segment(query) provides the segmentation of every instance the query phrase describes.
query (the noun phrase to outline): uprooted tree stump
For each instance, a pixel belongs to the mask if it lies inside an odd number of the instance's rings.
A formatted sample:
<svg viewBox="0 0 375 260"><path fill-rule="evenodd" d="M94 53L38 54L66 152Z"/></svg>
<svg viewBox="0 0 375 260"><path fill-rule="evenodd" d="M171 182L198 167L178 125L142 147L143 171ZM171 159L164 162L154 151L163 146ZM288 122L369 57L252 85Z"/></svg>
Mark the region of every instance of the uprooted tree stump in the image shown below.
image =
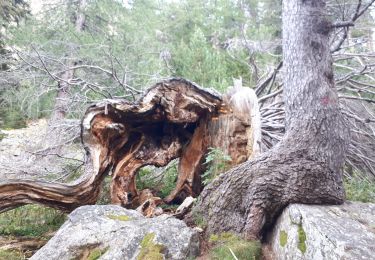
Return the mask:
<svg viewBox="0 0 375 260"><path fill-rule="evenodd" d="M198 196L203 188L200 176L204 169L204 157L210 147L219 148L232 158L232 166L241 163L260 151L260 123L259 110L255 93L251 89L236 85L226 95L221 95L211 90L204 89L189 81L175 78L161 82L152 87L136 103L123 100L107 100L89 107L83 118L81 125L81 135L83 144L88 155L88 166L85 173L78 184L71 185L37 181L8 181L0 183L0 212L5 210L29 203L40 203L66 211L70 211L81 205L95 203L99 194L101 182L107 174L112 173L111 190L111 202L130 208L140 207L145 214L152 215L147 208L158 204L161 200L147 191L137 191L135 181L135 177L140 168L147 165L161 167L166 165L175 158L180 158L178 168L178 180L175 188L165 200L166 203L181 202L186 196Z"/></svg>

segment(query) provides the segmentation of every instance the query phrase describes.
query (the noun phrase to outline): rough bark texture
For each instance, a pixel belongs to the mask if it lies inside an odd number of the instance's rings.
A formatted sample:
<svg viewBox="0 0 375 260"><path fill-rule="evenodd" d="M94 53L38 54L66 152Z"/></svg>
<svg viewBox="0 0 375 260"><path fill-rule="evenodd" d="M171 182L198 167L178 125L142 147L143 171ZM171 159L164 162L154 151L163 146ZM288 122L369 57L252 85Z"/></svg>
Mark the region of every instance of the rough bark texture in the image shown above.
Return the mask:
<svg viewBox="0 0 375 260"><path fill-rule="evenodd" d="M164 166L174 159L180 157L178 178L176 187L164 202L181 202L186 196L198 196L202 189L200 176L204 169L202 165L208 147L218 147L231 156L233 165L245 161L251 156L259 151L256 144L260 144L260 126L254 127L252 116L259 119L255 92L247 88L237 87L224 96L200 87L193 83L183 79L170 79L157 84L149 89L139 101L131 102L124 100L107 100L89 107L82 121L82 140L92 166L78 184L68 185L26 181L9 181L0 183L0 211L28 203L37 202L69 211L80 205L95 203L98 196L100 184L107 172L112 172L111 195L112 203L131 208L137 208L148 216L153 216L153 211L162 201L148 190L138 191L135 184L135 177L139 169L146 165Z"/></svg>
<svg viewBox="0 0 375 260"><path fill-rule="evenodd" d="M193 211L195 216L206 220L208 233L232 231L244 234L248 238L259 237L266 226L273 223L276 217L284 207L290 203L325 204L338 204L343 202L344 196L344 191L342 183L342 169L347 146L348 132L340 112L338 104L338 99L334 84L331 59L328 41L331 25L325 14L325 1L319 0L292 0L283 2L283 50L285 74L284 79L284 98L286 106L286 120L287 132L282 141L271 150L223 174L204 189L201 195L200 201Z"/></svg>

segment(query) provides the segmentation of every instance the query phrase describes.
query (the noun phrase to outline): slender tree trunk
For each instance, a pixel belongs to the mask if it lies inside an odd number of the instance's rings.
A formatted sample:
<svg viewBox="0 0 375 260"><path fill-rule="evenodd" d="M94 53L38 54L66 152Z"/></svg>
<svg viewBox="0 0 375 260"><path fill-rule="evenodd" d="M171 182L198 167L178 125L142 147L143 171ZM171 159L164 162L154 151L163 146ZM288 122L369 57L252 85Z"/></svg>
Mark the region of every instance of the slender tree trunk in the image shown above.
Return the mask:
<svg viewBox="0 0 375 260"><path fill-rule="evenodd" d="M262 229L273 223L275 219L282 209L290 203L328 204L338 204L344 201L344 191L342 181L342 170L347 146L348 132L338 105L338 98L334 84L331 56L328 41L332 25L325 14L325 0L284 0L283 5L283 53L285 74L284 79L284 97L286 109L286 134L283 139L274 149L223 174L204 189L199 202L193 211L193 215L203 217L207 223L207 229L209 233L230 231L244 234L248 238L259 237L262 233Z"/></svg>
<svg viewBox="0 0 375 260"><path fill-rule="evenodd" d="M69 101L69 92L70 86L69 82L74 78L74 73L75 73L74 69L69 69L75 65L75 62L73 58L68 60L66 67L67 69L61 76L62 81L58 82L56 100L54 108L50 120L52 124L61 120L65 118L68 111ZM86 17L85 18L84 10L87 4L86 0L80 0L77 4L78 7L74 23L76 32L79 33L83 31ZM72 56L69 53L68 56Z"/></svg>

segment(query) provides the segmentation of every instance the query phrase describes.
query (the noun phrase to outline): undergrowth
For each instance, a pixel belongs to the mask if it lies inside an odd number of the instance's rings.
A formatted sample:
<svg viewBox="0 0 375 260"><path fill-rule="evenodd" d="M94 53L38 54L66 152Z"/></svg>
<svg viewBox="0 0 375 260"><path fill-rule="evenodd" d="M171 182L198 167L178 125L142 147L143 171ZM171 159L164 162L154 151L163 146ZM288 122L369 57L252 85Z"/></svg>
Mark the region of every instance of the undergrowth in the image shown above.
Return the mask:
<svg viewBox="0 0 375 260"><path fill-rule="evenodd" d="M26 256L22 254L22 252L15 250L8 250L0 249L0 259L3 260L21 260L26 259Z"/></svg>
<svg viewBox="0 0 375 260"><path fill-rule="evenodd" d="M0 235L5 236L14 236L37 237L41 237L46 236L47 233L57 230L65 221L65 215L59 211L51 208L44 207L37 205L26 205L0 214Z"/></svg>
<svg viewBox="0 0 375 260"><path fill-rule="evenodd" d="M255 240L251 241L245 240L231 233L222 233L219 235L211 235L209 241L212 247L209 253L210 259L215 260L231 260L235 259L242 260L256 260L261 259L261 243Z"/></svg>
<svg viewBox="0 0 375 260"><path fill-rule="evenodd" d="M207 185L221 173L225 171L228 167L230 162L231 162L231 157L219 149L217 148L209 148L209 152L208 152L204 163L207 167L206 171L202 174L202 181L204 185Z"/></svg>
<svg viewBox="0 0 375 260"><path fill-rule="evenodd" d="M354 176L346 177L344 180L344 185L346 193L346 199L351 201L370 202L375 203L375 181L373 181L369 180L364 177L357 174L352 175Z"/></svg>
<svg viewBox="0 0 375 260"><path fill-rule="evenodd" d="M176 160L170 163L160 174L155 174L152 167L145 167L139 170L138 174L136 176L136 185L138 190L149 189L156 191L158 196L162 198L166 198L175 187L177 182L178 170L178 161Z"/></svg>

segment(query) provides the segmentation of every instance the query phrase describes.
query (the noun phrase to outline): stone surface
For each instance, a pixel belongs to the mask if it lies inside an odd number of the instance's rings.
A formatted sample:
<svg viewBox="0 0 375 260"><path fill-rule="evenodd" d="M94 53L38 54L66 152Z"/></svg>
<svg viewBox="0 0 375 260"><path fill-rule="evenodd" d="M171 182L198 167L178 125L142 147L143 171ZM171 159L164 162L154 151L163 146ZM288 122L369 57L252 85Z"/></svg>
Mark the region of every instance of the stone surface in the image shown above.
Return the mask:
<svg viewBox="0 0 375 260"><path fill-rule="evenodd" d="M145 239L152 239L151 244L160 245L163 249L164 259L188 259L199 254L199 242L198 233L186 226L184 222L167 215L163 215L153 218L146 218L136 211L132 210L128 210L116 205L96 205L94 206L84 206L77 209L70 214L68 219L51 240L35 254L30 258L43 260L47 259L51 260L55 259L61 260L80 259L99 251L101 255L99 259L103 260L130 259L139 259L140 252L145 249L141 245L148 244L151 242L144 243Z"/></svg>
<svg viewBox="0 0 375 260"><path fill-rule="evenodd" d="M298 204L291 205L285 209L277 221L276 225L269 238L274 252L277 259L284 260L292 259L294 260L301 259L316 260L325 259L329 260L342 259L354 260L365 259L375 259L375 204L354 202L348 202L342 205L334 206L302 205Z"/></svg>

